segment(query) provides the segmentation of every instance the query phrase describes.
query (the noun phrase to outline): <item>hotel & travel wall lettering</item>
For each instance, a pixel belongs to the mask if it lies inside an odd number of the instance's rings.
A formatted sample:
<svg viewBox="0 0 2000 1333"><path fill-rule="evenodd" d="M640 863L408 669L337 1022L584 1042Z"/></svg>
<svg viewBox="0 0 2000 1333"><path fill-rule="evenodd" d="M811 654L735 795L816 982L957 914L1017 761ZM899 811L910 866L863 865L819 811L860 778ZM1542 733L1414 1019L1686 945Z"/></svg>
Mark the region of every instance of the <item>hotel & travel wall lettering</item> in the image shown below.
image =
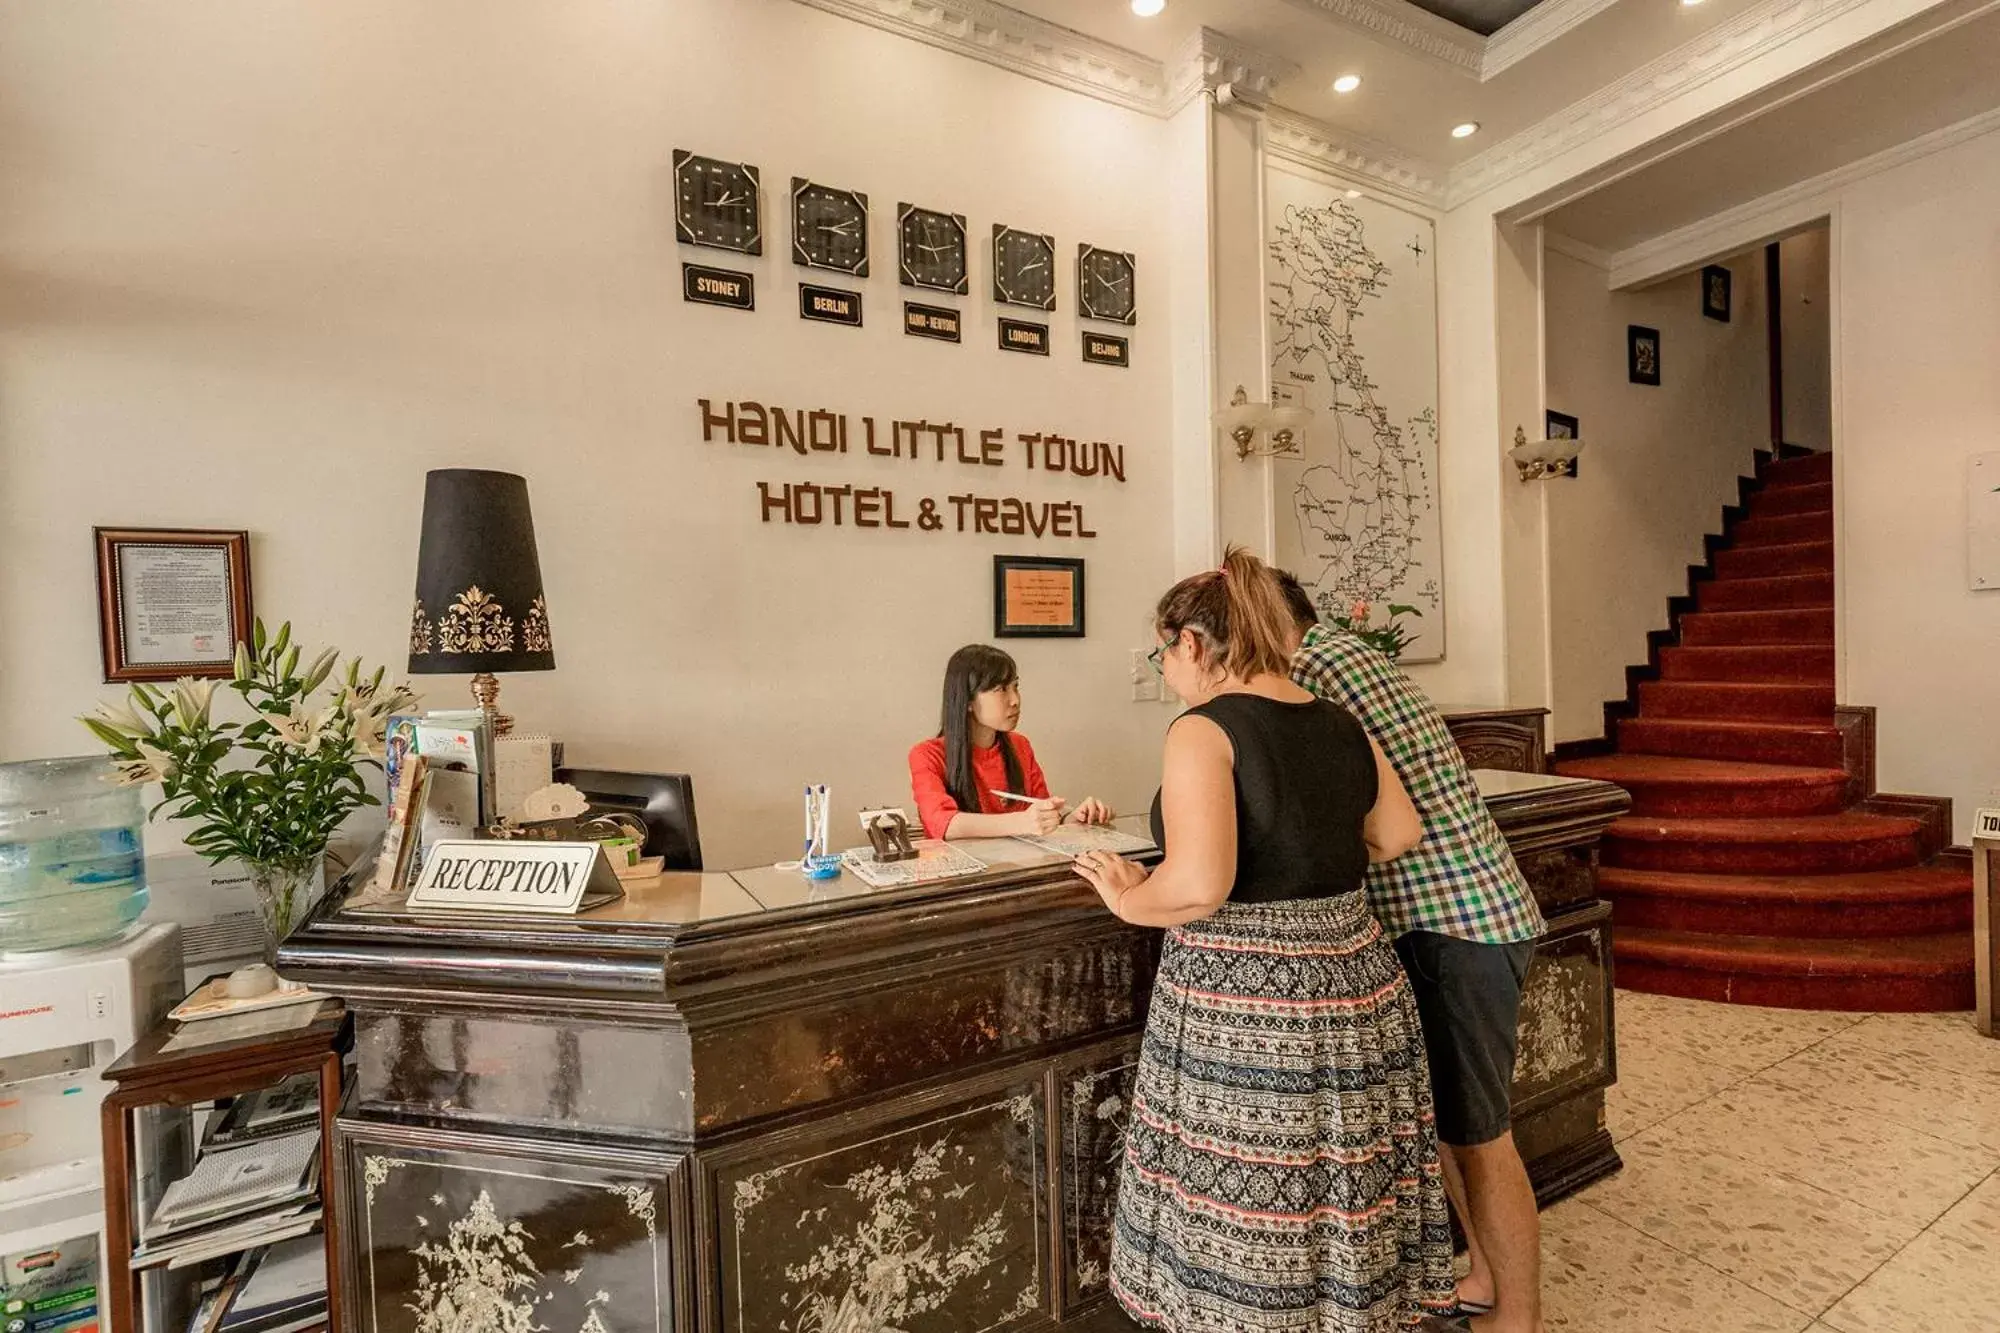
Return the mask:
<svg viewBox="0 0 2000 1333"><path fill-rule="evenodd" d="M823 409L788 408L753 400L717 400L697 399L703 442L777 451L784 456L808 459L866 458L984 469L1008 469L1124 485L1127 461L1123 444L1080 440L1052 431L1014 431L918 418L878 418ZM868 483L761 479L756 483L758 512L763 523L1020 536L1038 539L1095 539L1081 499L1048 500L979 489L947 487L942 494L918 494L909 486L886 484L878 471Z"/></svg>

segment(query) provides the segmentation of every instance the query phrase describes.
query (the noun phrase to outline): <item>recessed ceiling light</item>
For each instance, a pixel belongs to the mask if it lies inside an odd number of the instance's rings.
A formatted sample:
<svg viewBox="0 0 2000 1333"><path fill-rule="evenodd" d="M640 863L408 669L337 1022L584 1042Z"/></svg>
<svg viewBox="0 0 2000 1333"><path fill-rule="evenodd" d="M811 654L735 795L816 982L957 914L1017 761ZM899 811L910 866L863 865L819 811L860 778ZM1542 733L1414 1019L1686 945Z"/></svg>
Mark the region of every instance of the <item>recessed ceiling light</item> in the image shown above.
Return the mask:
<svg viewBox="0 0 2000 1333"><path fill-rule="evenodd" d="M1701 3L1703 0L1681 0L1682 7L1692 7Z"/></svg>
<svg viewBox="0 0 2000 1333"><path fill-rule="evenodd" d="M1355 189L1347 189L1344 196L1349 199L1353 199L1361 197L1362 191Z"/></svg>
<svg viewBox="0 0 2000 1333"><path fill-rule="evenodd" d="M1354 74L1347 74L1337 78L1332 85L1335 92L1343 94L1350 93L1360 86L1361 80L1359 76Z"/></svg>
<svg viewBox="0 0 2000 1333"><path fill-rule="evenodd" d="M1465 122L1454 127L1451 131L1452 137L1459 139L1469 138L1481 128L1477 122Z"/></svg>
<svg viewBox="0 0 2000 1333"><path fill-rule="evenodd" d="M1133 13L1141 17L1150 17L1155 16L1162 12L1165 6L1165 0L1131 0L1131 8Z"/></svg>

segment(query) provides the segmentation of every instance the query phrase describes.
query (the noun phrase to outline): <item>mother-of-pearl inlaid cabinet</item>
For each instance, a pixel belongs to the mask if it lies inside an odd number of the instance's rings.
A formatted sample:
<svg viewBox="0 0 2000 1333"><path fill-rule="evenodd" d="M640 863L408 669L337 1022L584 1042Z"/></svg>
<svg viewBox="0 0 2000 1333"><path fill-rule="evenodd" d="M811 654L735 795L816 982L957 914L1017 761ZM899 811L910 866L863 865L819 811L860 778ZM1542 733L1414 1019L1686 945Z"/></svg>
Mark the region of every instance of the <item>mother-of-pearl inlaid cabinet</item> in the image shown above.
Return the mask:
<svg viewBox="0 0 2000 1333"><path fill-rule="evenodd" d="M355 1016L356 1083L334 1141L345 1321L352 1333L638 1333L953 1333L1091 1326L1104 1318L1110 1223L1124 1117L1160 936L1115 921L1061 860L1018 842L968 844L991 868L973 879L877 891L848 876L818 884L776 869L666 876L583 918L543 919L423 915L365 891L369 867L358 867L282 950L283 972L341 997ZM1549 916L1523 1013L1516 1129L1545 1200L1617 1167L1603 1119L1603 1091L1615 1077L1608 905L1595 899L1595 842L1626 802L1619 788L1530 774L1482 773L1481 781Z"/></svg>

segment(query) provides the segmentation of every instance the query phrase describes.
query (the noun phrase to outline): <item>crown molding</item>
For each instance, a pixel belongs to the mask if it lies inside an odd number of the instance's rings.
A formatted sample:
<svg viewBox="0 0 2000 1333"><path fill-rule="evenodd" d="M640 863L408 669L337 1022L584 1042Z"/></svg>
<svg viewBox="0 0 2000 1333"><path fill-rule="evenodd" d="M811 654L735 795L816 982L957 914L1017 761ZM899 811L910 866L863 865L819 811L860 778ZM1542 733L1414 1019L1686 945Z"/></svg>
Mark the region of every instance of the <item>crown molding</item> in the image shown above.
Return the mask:
<svg viewBox="0 0 2000 1333"><path fill-rule="evenodd" d="M1433 164L1417 159L1389 146L1338 131L1317 120L1286 109L1274 107L1265 116L1264 143L1268 156L1352 180L1357 184L1435 210L1443 205L1443 172Z"/></svg>
<svg viewBox="0 0 2000 1333"><path fill-rule="evenodd" d="M1164 115L1168 94L1166 71L1158 61L989 0L796 0L805 5L1076 92L1150 115Z"/></svg>
<svg viewBox="0 0 2000 1333"><path fill-rule="evenodd" d="M1448 206L1456 207L1509 179L1536 168L1618 126L1725 75L1874 0L1766 0L1458 165L1450 174L1447 190Z"/></svg>
<svg viewBox="0 0 2000 1333"><path fill-rule="evenodd" d="M1168 65L1169 75L1163 106L1155 109L1158 114L1174 115L1197 95L1229 85L1235 97L1247 104L1260 107L1268 102L1277 84L1298 74L1300 66L1204 26L1186 40Z"/></svg>
<svg viewBox="0 0 2000 1333"><path fill-rule="evenodd" d="M1289 0L1293 4L1355 30L1392 40L1438 63L1470 77L1479 78L1488 40L1469 30L1433 14L1405 0Z"/></svg>
<svg viewBox="0 0 2000 1333"><path fill-rule="evenodd" d="M2000 107L1973 116L1609 255L1609 282L1613 290L1639 286L1670 277L1723 255L1799 230L1837 212L1840 193L1859 182L2000 131Z"/></svg>
<svg viewBox="0 0 2000 1333"><path fill-rule="evenodd" d="M1562 37L1591 18L1611 7L1618 0L1544 0L1485 39L1479 71L1481 81L1487 81Z"/></svg>
<svg viewBox="0 0 2000 1333"><path fill-rule="evenodd" d="M1609 273L1616 257L1612 253L1562 233L1551 230L1543 223L1543 244L1545 251L1561 255Z"/></svg>

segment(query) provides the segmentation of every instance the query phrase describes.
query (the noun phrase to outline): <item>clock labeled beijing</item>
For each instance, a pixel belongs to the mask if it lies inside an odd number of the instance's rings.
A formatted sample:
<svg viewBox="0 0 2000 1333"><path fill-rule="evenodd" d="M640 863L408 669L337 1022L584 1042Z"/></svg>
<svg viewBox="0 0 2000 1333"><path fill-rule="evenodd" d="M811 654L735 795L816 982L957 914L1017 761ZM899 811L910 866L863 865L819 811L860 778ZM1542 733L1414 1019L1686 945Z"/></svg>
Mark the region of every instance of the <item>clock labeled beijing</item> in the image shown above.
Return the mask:
<svg viewBox="0 0 2000 1333"><path fill-rule="evenodd" d="M1132 325L1136 323L1136 282L1134 257L1130 253L1107 250L1084 244L1079 247L1077 269L1079 312L1086 318Z"/></svg>

